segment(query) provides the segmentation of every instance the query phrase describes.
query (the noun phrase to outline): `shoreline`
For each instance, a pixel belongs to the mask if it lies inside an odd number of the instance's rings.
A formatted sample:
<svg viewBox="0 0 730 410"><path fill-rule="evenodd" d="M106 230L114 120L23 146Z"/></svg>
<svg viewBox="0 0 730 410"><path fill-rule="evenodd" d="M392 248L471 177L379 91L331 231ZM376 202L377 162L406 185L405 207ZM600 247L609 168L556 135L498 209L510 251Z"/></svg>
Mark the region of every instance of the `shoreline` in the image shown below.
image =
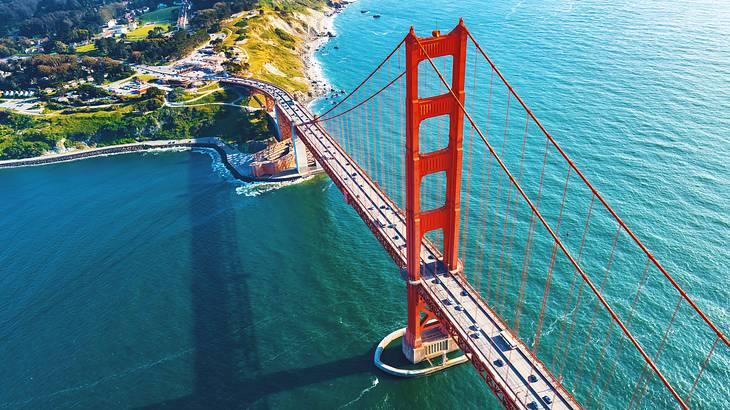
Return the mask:
<svg viewBox="0 0 730 410"><path fill-rule="evenodd" d="M296 173L265 177L257 177L249 175L239 169L229 156L240 154L238 151L234 151L216 138L212 137L176 140L156 140L86 149L57 154L52 154L35 157L20 159L4 160L0 161L0 170L25 167L38 166L69 162L91 158L139 152L145 152L165 150L173 148L198 148L214 150L218 155L221 162L234 178L244 182L284 182L294 180L302 177Z"/></svg>
<svg viewBox="0 0 730 410"><path fill-rule="evenodd" d="M339 2L340 7L327 6L325 10L312 10L309 15L316 20L316 31L305 38L305 43L300 57L305 68L304 75L311 90L309 95L305 97L305 102L308 108L311 108L319 99L323 98L329 94L337 91L332 86L325 74L321 63L315 55L323 47L333 38L338 36L334 26L334 22L338 15L344 11L348 6L355 2L355 0L344 0Z"/></svg>
<svg viewBox="0 0 730 410"><path fill-rule="evenodd" d="M230 171L234 178L246 182L280 182L292 180L308 176L295 173L291 174L287 173L266 177L256 177L247 175L236 167L228 158L228 154L242 154L238 151L234 152L226 152L232 149L217 139L212 137L175 140L159 140L145 141L94 148L79 149L60 153L50 151L40 156L16 159L0 160L0 169L6 169L53 164L111 155L158 150L172 148L204 148L216 151L225 167ZM304 76L311 90L303 98L307 107L311 108L316 102L330 93L335 92L324 73L320 62L315 54L329 41L336 35L334 27L334 19L349 5L355 0L342 0L339 7L328 6L323 10L312 9L308 14L315 22L315 31L304 38L305 42L300 57L304 67Z"/></svg>

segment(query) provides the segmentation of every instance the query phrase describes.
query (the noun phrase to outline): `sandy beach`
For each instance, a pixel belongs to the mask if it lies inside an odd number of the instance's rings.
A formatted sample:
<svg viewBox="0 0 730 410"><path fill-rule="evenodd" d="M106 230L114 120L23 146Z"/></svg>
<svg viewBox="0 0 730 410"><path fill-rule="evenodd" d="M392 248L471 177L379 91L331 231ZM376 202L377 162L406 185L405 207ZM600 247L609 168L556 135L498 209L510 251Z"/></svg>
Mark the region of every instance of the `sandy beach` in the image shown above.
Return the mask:
<svg viewBox="0 0 730 410"><path fill-rule="evenodd" d="M355 1L339 1L340 7L328 7L321 11L315 10L311 11L309 15L303 18L312 29L305 39L306 43L302 52L301 58L305 68L305 76L310 88L310 92L304 100L309 107L318 99L336 90L332 88L324 74L320 63L316 57L316 52L328 42L332 38L337 35L334 25L334 21L338 14Z"/></svg>

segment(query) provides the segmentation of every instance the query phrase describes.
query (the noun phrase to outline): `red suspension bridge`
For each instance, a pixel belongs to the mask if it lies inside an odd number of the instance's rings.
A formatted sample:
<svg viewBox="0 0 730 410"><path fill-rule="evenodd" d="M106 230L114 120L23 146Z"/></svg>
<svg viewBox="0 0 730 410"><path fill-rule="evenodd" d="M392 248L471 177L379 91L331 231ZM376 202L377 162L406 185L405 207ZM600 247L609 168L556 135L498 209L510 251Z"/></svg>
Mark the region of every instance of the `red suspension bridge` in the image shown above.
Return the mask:
<svg viewBox="0 0 730 410"><path fill-rule="evenodd" d="M227 83L252 87L265 94L275 109L282 137L305 145L396 263L406 283L408 305L402 352L414 363L446 356L447 352L460 349L499 400L507 408L567 408L598 407L608 403L623 403L629 408L702 407L704 394L714 394L728 381L726 369L711 366L713 361L727 362L728 339L627 226L524 103L461 21L450 33L418 38L412 30L358 87L330 109L315 117L284 91L268 83L248 79L228 78Z"/></svg>

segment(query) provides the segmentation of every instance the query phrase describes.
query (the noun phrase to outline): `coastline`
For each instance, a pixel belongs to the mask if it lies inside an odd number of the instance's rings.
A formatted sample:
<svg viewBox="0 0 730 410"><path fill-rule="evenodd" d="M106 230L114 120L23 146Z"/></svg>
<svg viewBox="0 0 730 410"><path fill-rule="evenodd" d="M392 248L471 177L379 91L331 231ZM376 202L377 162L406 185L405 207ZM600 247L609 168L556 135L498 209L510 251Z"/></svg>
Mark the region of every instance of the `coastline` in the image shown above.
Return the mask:
<svg viewBox="0 0 730 410"><path fill-rule="evenodd" d="M240 152L228 146L216 138L208 137L191 139L173 140L154 140L92 148L69 150L60 153L51 151L35 157L5 160L0 160L0 169L47 165L57 163L67 162L96 157L128 153L174 148L205 148L215 150L219 155L222 162L235 178L247 182L278 182L291 180L302 176L295 174L286 173L268 177L254 177L243 171L242 163L240 169L230 160L229 156L240 157ZM304 37L304 42L300 57L304 67L304 76L311 90L302 99L307 107L311 108L316 101L335 91L329 83L315 54L335 35L334 21L338 14L355 0L343 0L338 2L339 6L326 6L322 10L312 9L308 12L308 20L314 31Z"/></svg>
<svg viewBox="0 0 730 410"><path fill-rule="evenodd" d="M221 162L234 178L244 182L283 182L300 178L298 174L285 174L267 177L257 177L250 175L245 171L247 164L240 161L240 153L214 137L176 140L156 140L86 149L56 154L51 154L30 158L6 160L0 161L0 170L14 168L47 165L104 156L141 152L165 150L173 148L197 148L214 150L220 158Z"/></svg>
<svg viewBox="0 0 730 410"><path fill-rule="evenodd" d="M314 103L321 98L325 97L328 93L337 92L333 88L324 74L321 63L316 57L316 53L333 38L338 35L333 24L339 13L343 12L349 5L355 2L355 0L344 0L338 2L339 6L328 6L323 10L311 10L310 15L314 20L314 25L315 32L310 34L305 38L305 42L301 56L302 62L305 68L304 73L310 89L310 93L305 100L306 105L311 108Z"/></svg>

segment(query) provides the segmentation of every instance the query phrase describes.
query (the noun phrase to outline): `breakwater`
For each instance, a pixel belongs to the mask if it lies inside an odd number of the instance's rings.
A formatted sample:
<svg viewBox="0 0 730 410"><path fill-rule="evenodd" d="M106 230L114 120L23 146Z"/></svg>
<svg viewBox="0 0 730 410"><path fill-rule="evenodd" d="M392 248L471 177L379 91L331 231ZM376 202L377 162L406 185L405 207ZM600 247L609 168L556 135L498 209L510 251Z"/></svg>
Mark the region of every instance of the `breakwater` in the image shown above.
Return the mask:
<svg viewBox="0 0 730 410"><path fill-rule="evenodd" d="M201 148L214 150L227 170L237 179L246 182L278 182L290 179L295 179L297 175L288 178L280 176L265 176L259 177L248 175L238 167L232 163L225 148L213 138L177 141L152 141L144 143L136 143L98 148L70 153L13 160L0 161L0 168L10 168L45 165L103 156L171 148Z"/></svg>

